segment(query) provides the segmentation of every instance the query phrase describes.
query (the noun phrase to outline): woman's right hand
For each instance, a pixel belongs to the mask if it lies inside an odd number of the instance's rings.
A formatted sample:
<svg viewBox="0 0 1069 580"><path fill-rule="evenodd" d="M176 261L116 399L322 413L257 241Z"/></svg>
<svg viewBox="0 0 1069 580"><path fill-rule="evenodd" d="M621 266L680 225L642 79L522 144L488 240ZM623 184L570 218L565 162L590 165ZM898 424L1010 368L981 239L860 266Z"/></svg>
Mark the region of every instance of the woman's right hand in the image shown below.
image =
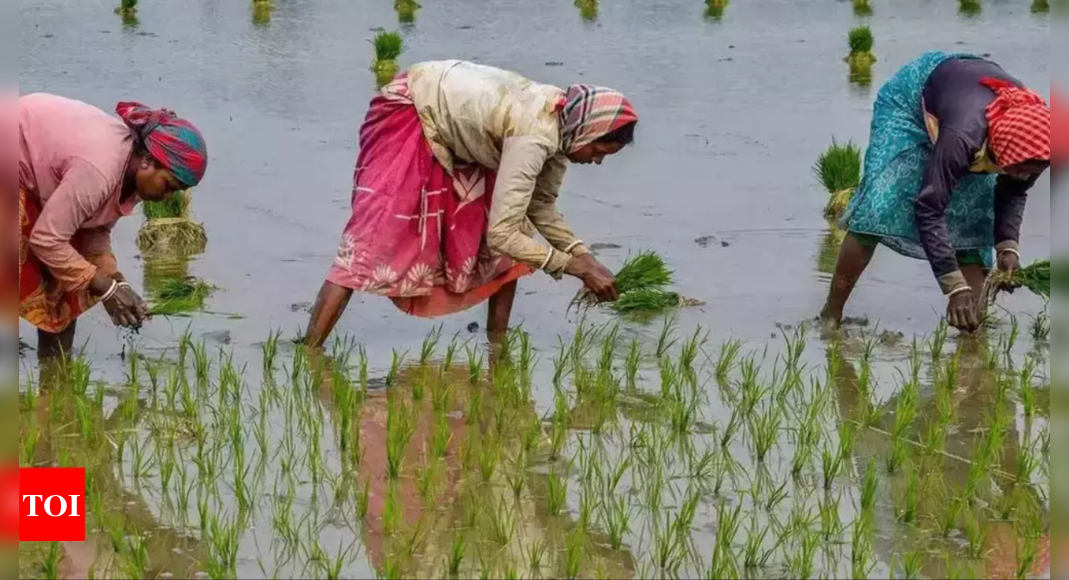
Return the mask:
<svg viewBox="0 0 1069 580"><path fill-rule="evenodd" d="M950 297L947 312L947 319L952 326L964 332L973 332L980 328L981 322L977 313L976 304L972 291L970 290L960 292Z"/></svg>
<svg viewBox="0 0 1069 580"><path fill-rule="evenodd" d="M619 295L614 274L594 258L592 254L586 254L571 259L565 269L565 273L574 277L581 279L586 287L597 296L600 302L614 302L619 299Z"/></svg>
<svg viewBox="0 0 1069 580"><path fill-rule="evenodd" d="M101 301L116 326L131 328L139 328L149 315L149 308L142 298L125 282L121 282L115 292L106 300ZM91 290L97 297L102 297L109 291L114 280L105 276L98 275L92 284Z"/></svg>

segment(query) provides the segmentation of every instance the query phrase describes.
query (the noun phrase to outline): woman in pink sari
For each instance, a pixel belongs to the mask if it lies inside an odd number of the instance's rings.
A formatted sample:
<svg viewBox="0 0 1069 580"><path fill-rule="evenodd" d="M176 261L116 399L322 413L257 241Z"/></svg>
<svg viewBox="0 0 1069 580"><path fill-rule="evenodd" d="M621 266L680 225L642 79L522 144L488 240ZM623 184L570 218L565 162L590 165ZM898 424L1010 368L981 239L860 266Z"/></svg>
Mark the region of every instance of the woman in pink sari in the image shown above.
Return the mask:
<svg viewBox="0 0 1069 580"><path fill-rule="evenodd" d="M355 290L387 297L401 310L413 316L432 317L460 312L489 299L488 331L492 337L507 330L518 279L540 269L558 280L566 274L578 278L604 302L618 298L614 276L593 257L557 211L556 202L568 162L597 165L632 142L638 118L629 101L615 90L580 84L565 90L537 83L507 71L456 60L416 64L389 84L373 100L360 136L361 151L356 166L351 218L344 231L336 259L319 294L306 335L307 345L320 348L332 331ZM549 248L533 240L535 231L549 242Z"/></svg>

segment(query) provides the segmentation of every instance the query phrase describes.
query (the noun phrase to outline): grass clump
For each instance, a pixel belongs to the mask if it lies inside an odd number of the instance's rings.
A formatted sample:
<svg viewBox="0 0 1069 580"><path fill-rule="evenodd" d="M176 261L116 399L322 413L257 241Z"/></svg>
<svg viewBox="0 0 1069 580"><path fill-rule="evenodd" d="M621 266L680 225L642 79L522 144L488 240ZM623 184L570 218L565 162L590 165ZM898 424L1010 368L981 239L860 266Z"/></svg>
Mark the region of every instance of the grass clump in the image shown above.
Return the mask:
<svg viewBox="0 0 1069 580"><path fill-rule="evenodd" d="M187 278L166 281L154 293L154 303L150 311L152 316L170 316L203 310L207 298L214 292L215 287L195 277L185 277Z"/></svg>
<svg viewBox="0 0 1069 580"><path fill-rule="evenodd" d="M188 254L202 253L207 243L207 235L203 226L189 219L189 211L191 200L190 192L178 192L159 202L145 202L142 207L147 221L138 233L137 240L138 247L143 253L176 251Z"/></svg>
<svg viewBox="0 0 1069 580"><path fill-rule="evenodd" d="M372 69L378 73L382 73L389 72L396 73L397 69L396 59L405 51L403 36L399 33L382 30L377 33L372 41L375 54L375 60L373 64Z"/></svg>
<svg viewBox="0 0 1069 580"><path fill-rule="evenodd" d="M814 166L814 172L821 183L831 196L825 210L825 216L829 219L838 219L846 209L861 181L862 169L862 151L850 141L843 145L834 140L828 150L821 154Z"/></svg>

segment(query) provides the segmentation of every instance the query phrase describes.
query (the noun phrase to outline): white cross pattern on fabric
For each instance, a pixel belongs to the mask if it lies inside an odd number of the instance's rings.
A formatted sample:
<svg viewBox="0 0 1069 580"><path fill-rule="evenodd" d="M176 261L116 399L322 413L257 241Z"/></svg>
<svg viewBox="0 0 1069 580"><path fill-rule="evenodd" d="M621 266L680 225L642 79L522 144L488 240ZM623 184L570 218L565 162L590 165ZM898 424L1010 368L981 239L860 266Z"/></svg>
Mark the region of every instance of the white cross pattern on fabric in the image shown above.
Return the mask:
<svg viewBox="0 0 1069 580"><path fill-rule="evenodd" d="M421 209L419 214L410 216L400 215L395 215L396 218L407 221L418 220L418 231L421 236L421 251L425 250L426 246L426 223L429 218L437 218L437 225L439 238L441 238L442 232L442 225L443 210L439 210L433 213L429 213L429 198L435 196L448 192L445 189L432 191L428 191L424 188L421 194Z"/></svg>

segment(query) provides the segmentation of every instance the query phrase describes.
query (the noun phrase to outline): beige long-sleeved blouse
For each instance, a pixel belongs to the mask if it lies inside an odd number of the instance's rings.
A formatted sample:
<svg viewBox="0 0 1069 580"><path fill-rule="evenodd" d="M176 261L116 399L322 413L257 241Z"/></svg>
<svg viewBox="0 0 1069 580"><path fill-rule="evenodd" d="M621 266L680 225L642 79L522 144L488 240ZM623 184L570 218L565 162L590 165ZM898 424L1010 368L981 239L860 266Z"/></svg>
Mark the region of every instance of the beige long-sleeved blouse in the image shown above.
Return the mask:
<svg viewBox="0 0 1069 580"><path fill-rule="evenodd" d="M565 93L557 87L536 83L509 71L463 61L452 60L420 63L409 68L409 90L422 122L424 132L438 161L450 173L457 164L474 163L498 172L489 219L488 242L491 248L559 278L572 257L589 253L588 249L579 241L558 210L556 203L566 170L567 160L560 146L560 127L555 108ZM535 229L553 246L548 249L532 238Z"/></svg>

